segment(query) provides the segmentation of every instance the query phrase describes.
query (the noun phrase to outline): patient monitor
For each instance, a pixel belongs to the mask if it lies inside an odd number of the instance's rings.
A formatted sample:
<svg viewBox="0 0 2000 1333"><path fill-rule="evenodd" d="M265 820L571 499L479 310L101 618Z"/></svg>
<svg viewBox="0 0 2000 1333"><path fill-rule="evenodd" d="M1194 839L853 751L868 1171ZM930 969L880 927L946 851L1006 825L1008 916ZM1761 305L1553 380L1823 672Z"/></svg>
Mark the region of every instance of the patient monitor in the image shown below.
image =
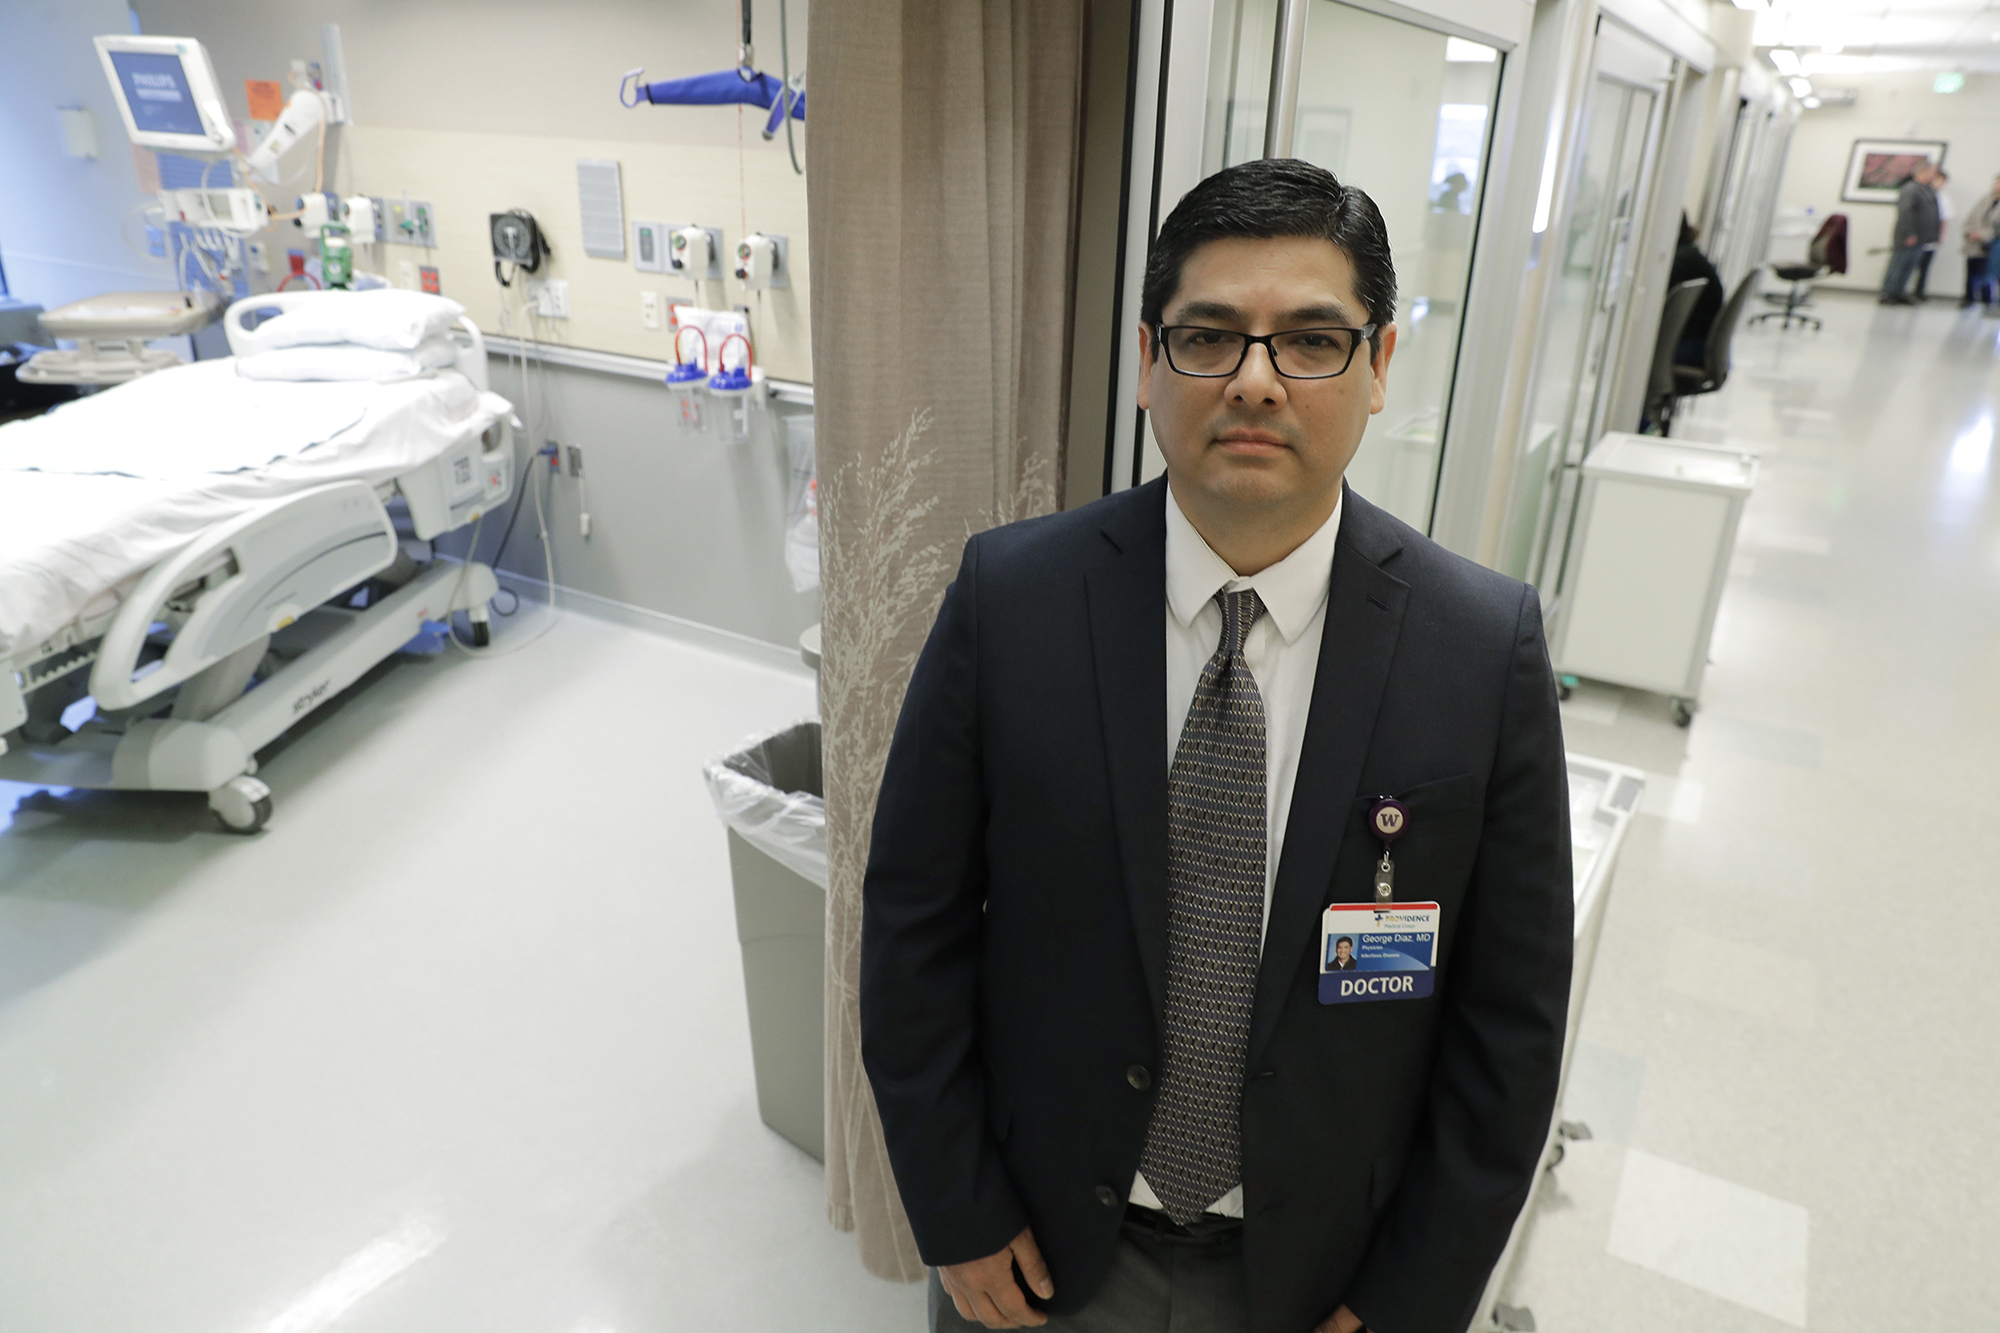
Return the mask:
<svg viewBox="0 0 2000 1333"><path fill-rule="evenodd" d="M189 38L135 35L96 36L94 42L132 144L140 147L194 155L226 154L236 147L235 135L206 52L199 42Z"/></svg>

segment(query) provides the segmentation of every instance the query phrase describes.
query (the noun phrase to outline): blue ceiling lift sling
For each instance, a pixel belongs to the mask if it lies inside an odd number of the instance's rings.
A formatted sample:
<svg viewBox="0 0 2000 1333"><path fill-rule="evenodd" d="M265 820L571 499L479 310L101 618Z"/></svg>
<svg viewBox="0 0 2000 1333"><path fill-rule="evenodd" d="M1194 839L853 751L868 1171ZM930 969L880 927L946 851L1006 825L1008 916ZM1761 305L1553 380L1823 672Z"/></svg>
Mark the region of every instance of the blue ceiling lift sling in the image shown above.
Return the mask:
<svg viewBox="0 0 2000 1333"><path fill-rule="evenodd" d="M805 121L804 72L794 81L789 70L788 28L783 0L780 4L782 78L753 68L750 0L741 0L742 31L738 65L734 69L647 83L642 68L630 70L622 78L619 91L621 104L629 108L648 103L655 105L752 105L770 111L762 135L768 142L783 125L795 168L799 169L789 120Z"/></svg>

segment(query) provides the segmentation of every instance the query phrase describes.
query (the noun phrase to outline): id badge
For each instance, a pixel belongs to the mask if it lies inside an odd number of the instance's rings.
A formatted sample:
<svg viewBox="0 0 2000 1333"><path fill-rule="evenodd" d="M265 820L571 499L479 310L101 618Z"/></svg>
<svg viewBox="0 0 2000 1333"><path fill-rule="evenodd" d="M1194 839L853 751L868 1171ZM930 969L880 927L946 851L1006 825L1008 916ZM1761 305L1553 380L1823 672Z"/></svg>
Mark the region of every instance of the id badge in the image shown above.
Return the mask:
<svg viewBox="0 0 2000 1333"><path fill-rule="evenodd" d="M1320 954L1319 1001L1323 1004L1341 1004L1382 1000L1425 998L1433 994L1434 968L1441 906L1434 903L1333 904L1323 914Z"/></svg>

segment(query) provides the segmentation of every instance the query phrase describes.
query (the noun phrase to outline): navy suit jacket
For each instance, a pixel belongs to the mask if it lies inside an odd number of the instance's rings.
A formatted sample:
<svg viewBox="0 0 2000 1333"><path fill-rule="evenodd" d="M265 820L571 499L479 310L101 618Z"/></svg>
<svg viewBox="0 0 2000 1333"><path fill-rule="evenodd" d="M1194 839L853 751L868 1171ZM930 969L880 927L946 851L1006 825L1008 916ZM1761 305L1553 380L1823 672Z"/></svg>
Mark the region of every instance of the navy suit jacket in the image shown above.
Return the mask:
<svg viewBox="0 0 2000 1333"><path fill-rule="evenodd" d="M1344 1301L1378 1333L1462 1333L1537 1172L1556 1093L1571 970L1572 879L1566 772L1555 691L1534 590L1454 555L1349 491L1337 544L1320 658L1258 975L1242 1104L1243 1252L1254 1333L1306 1333ZM1053 1313L1083 1308L1108 1272L1157 1089L1167 950L1167 747L1165 683L1165 480L971 538L909 686L881 785L865 887L860 993L862 1047L903 1202L924 1260L937 1266L993 1254L1031 1225L1056 1283ZM1317 999L1319 917L1329 903L1371 901L1378 845L1363 825L1370 800L1387 793L1407 805L1410 825L1395 847L1397 899L1443 905L1435 993L1428 998L1322 1006Z"/></svg>

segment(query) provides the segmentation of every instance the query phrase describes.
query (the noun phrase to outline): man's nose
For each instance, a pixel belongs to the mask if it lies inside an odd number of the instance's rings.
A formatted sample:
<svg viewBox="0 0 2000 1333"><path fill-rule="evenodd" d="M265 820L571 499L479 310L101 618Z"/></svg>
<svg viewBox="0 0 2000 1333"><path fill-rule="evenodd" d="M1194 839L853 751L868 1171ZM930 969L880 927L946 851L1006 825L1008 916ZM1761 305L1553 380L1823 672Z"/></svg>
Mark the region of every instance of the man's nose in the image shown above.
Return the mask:
<svg viewBox="0 0 2000 1333"><path fill-rule="evenodd" d="M1251 345L1230 386L1230 397L1236 401L1282 404L1287 397L1284 379L1277 374L1272 349L1268 344L1259 343Z"/></svg>

